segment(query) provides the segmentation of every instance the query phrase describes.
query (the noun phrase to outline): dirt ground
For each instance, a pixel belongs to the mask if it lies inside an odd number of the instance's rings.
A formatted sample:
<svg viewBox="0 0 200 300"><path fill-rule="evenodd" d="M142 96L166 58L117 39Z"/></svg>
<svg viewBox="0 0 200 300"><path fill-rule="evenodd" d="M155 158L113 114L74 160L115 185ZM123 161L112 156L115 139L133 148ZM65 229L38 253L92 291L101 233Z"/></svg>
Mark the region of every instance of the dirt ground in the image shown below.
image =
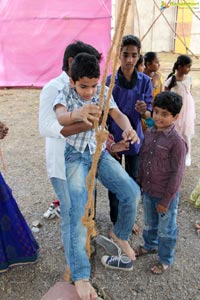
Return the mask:
<svg viewBox="0 0 200 300"><path fill-rule="evenodd" d="M0 120L6 123L10 128L8 137L0 143L8 169L5 179L12 189L19 206L29 225L35 220L40 220L42 226L39 232L34 234L40 245L40 256L37 263L30 266L16 267L0 275L0 300L39 300L57 281L62 281L65 269L65 260L60 237L60 219L44 220L43 214L54 199L55 195L46 174L44 140L38 133L38 123L39 89L0 89ZM200 175L200 160L199 155L200 141L200 122L198 117L200 113L200 61L193 57L193 65L191 73L193 80L193 95L195 100L197 116L196 121L196 133L192 143L192 167L187 167L182 185L178 219L179 231L179 237L176 249L175 264L170 270L161 276L150 275L149 269L156 256L143 257L135 261L133 272L127 272L106 270L101 264L100 259L105 252L100 247L96 247L96 253L92 261L92 283L108 292L111 300L161 300L196 300L200 299L200 286L199 282L200 262L200 236L196 235L193 225L196 220L200 220L200 210L194 208L187 200ZM96 225L99 233L106 235L111 226L109 218L107 192L99 183L98 189ZM169 73L176 58L175 54L160 53L161 71L164 78ZM141 237L131 236L131 246L135 246L142 242ZM140 203L137 222L143 227L143 220L142 207Z"/></svg>

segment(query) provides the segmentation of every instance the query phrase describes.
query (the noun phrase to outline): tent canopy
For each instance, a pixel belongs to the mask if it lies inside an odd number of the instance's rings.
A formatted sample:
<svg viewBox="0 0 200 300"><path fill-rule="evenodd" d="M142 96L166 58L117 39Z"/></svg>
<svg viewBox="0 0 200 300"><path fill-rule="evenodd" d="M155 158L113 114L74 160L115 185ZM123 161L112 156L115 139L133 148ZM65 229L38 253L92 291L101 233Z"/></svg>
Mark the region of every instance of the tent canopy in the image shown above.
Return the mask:
<svg viewBox="0 0 200 300"><path fill-rule="evenodd" d="M103 54L103 60L101 65L101 69L103 68L111 40L110 34L111 24L111 0L87 0L75 2L74 0L59 0L55 1L43 0L0 0L0 48L0 86L32 86L41 87L52 78L56 76L61 72L63 55L65 49L68 44L77 40L81 40L94 46L97 50Z"/></svg>

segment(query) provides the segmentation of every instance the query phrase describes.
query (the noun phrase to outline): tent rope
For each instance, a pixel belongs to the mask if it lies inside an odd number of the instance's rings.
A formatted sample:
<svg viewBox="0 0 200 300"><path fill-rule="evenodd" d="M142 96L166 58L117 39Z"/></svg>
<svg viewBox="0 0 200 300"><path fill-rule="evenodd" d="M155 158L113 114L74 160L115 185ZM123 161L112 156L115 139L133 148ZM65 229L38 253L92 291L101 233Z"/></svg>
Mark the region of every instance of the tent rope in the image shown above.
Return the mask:
<svg viewBox="0 0 200 300"><path fill-rule="evenodd" d="M195 58L199 59L199 57L194 54L187 46L186 44L181 38L175 31L172 26L171 26L169 22L164 14L164 11L161 11L160 13L152 23L141 39L142 42L152 28L153 26L160 17L162 15L165 20L170 28L173 32L175 35L180 41L184 46L186 50L190 52ZM155 1L156 0L153 0L154 4L160 12L160 8ZM199 17L192 11L197 18L199 19ZM172 0L168 1L167 5L171 2L171 1ZM192 10L190 6L188 4L188 7ZM185 0L184 2L186 3Z"/></svg>
<svg viewBox="0 0 200 300"><path fill-rule="evenodd" d="M162 10L161 13L161 14L170 28L174 33L175 35L180 41L184 46L186 50L192 54L195 58L199 59L199 57L194 54L187 46L178 34L175 32L173 28L170 24L163 12ZM153 0L153 1L155 5L158 9L160 12L160 9L158 5L155 0Z"/></svg>
<svg viewBox="0 0 200 300"><path fill-rule="evenodd" d="M102 80L99 105L101 110L103 108L104 92L105 91L106 77L114 46L116 46L116 53L113 64L113 67L110 84L105 102L105 107L103 113L103 117L100 131L98 130L98 126L95 125L96 137L97 143L97 147L93 159L91 168L88 175L86 179L86 184L88 192L88 200L85 209L85 213L82 219L82 223L87 227L87 232L86 247L89 258L91 254L90 251L90 238L96 236L95 223L93 219L94 217L94 199L93 194L95 183L97 166L101 154L102 148L102 144L107 140L108 133L105 129L109 110L109 104L113 89L115 81L115 76L117 68L120 51L121 42L128 14L128 10L132 0L128 0L126 1L122 1L120 9L120 12L124 12L120 16L118 22L117 21L119 30L115 32L112 44L107 57L106 65L103 76Z"/></svg>
<svg viewBox="0 0 200 300"><path fill-rule="evenodd" d="M183 1L188 7L196 18L199 20L200 20L199 16L195 13L193 9L192 9L190 4L184 0Z"/></svg>

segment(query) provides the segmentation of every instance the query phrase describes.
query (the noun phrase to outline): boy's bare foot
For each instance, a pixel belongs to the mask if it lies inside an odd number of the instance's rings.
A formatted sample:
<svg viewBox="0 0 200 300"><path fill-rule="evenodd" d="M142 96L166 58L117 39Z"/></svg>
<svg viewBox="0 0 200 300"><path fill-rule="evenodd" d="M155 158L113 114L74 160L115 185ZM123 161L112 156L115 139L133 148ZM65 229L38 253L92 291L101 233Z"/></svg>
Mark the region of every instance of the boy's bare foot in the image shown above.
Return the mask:
<svg viewBox="0 0 200 300"><path fill-rule="evenodd" d="M136 260L135 251L133 250L128 242L129 241L119 239L114 233L113 231L110 231L110 236L114 241L118 243L118 244L122 250L132 261Z"/></svg>
<svg viewBox="0 0 200 300"><path fill-rule="evenodd" d="M158 263L154 265L151 269L151 272L155 275L160 275L164 273L169 267L169 265L161 264L159 261Z"/></svg>
<svg viewBox="0 0 200 300"><path fill-rule="evenodd" d="M132 230L132 233L138 236L140 235L141 229L139 225L135 223Z"/></svg>
<svg viewBox="0 0 200 300"><path fill-rule="evenodd" d="M98 296L96 292L88 280L83 279L75 282L75 286L77 293L81 300L94 300L98 298Z"/></svg>

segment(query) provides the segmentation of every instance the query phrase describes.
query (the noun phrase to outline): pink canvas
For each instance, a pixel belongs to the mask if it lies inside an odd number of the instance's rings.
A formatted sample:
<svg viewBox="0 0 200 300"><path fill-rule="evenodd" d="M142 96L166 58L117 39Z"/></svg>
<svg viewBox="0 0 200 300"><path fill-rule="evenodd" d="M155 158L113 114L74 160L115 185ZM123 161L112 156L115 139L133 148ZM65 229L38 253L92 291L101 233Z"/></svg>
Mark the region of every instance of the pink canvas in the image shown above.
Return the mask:
<svg viewBox="0 0 200 300"><path fill-rule="evenodd" d="M103 55L103 60L101 66L101 71L103 69L111 41L111 0L86 0L77 2L73 0L59 0L55 1L43 0L0 0L0 47L0 87L18 86L30 86L41 87L52 78L60 74L62 66L62 62L64 51L67 45L76 40L80 40L90 44L97 48Z"/></svg>

